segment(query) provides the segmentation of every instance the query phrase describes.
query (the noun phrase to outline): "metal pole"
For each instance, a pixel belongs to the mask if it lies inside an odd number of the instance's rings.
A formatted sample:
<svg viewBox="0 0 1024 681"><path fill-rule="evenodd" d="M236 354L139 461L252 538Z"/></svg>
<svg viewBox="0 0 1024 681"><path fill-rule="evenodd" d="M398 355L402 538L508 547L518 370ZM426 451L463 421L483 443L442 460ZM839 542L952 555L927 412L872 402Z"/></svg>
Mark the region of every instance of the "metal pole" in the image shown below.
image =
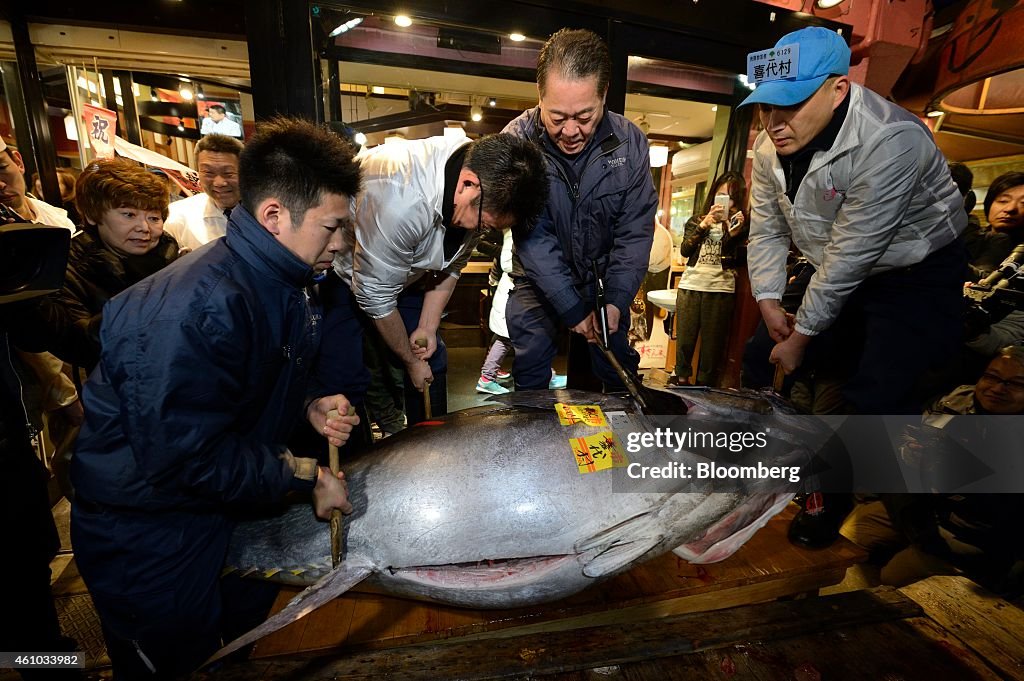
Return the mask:
<svg viewBox="0 0 1024 681"><path fill-rule="evenodd" d="M43 199L54 206L62 205L60 190L56 170L56 152L50 132L46 103L26 20L22 14L11 12L10 23L17 62L18 77L23 95L32 154L39 173L43 194ZM21 149L23 157L31 150Z"/></svg>

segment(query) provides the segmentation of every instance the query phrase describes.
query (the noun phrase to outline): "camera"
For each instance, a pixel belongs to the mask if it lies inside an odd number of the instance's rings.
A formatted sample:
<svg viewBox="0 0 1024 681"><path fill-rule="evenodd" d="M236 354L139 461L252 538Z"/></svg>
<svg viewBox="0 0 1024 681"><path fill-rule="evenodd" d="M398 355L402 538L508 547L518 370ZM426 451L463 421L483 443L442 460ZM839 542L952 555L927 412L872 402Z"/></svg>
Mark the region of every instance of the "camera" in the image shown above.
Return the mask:
<svg viewBox="0 0 1024 681"><path fill-rule="evenodd" d="M979 282L967 285L963 291L967 305L966 330L968 339L985 332L993 324L1001 320L1011 312L1024 309L1024 244L1019 244L1004 260L997 269Z"/></svg>
<svg viewBox="0 0 1024 681"><path fill-rule="evenodd" d="M41 225L20 220L16 223L0 224L0 304L10 303L43 295L59 290L63 285L70 246L71 231L64 227ZM6 211L0 210L0 214L7 215Z"/></svg>

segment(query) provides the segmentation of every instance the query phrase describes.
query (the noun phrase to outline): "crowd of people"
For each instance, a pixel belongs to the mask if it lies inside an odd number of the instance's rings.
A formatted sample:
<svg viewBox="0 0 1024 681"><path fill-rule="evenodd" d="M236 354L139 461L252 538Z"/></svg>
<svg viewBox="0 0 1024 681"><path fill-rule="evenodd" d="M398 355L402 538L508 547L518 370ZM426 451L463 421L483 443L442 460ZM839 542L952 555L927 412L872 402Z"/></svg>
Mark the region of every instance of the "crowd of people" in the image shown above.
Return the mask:
<svg viewBox="0 0 1024 681"><path fill-rule="evenodd" d="M649 266L657 200L643 131L605 105L612 64L606 44L590 31L562 29L545 42L537 66L538 103L498 133L477 139L437 137L360 150L323 127L287 117L264 122L246 142L213 131L195 147L202 194L169 204L167 179L130 160L114 159L89 163L73 185L78 221L62 290L2 311L8 373L16 353L46 358L35 381L59 386L53 411L80 429L71 462L72 534L77 562L100 617L117 679L170 679L193 670L228 638L264 615L273 593L220 577L234 519L296 491L310 495L316 516L352 511L343 474L325 467L327 445L365 447L372 380L397 367L402 374L404 408L410 423L447 413L447 352L438 328L461 271L486 230L502 233L500 303L489 319L496 335L476 389L500 395L501 359L513 351L511 378L517 391L561 386L551 369L559 336L570 330L589 341L591 369L609 391L624 388L600 344L606 325L608 349L626 371L636 373L640 359L626 338L631 305ZM750 190L742 174L730 171L712 180L702 209L688 221L679 252L688 265L678 285L676 383L717 384L736 300L737 251L746 239L750 282L763 321L745 349L744 381L755 388L770 385L777 366L814 413L919 414L951 379L950 360L976 353L986 368L931 409L954 414L1024 414L1024 362L1012 343L1024 340L1021 312L1014 312L965 340L963 285L993 272L1024 239L1024 172L997 177L983 200L986 226L968 223L974 196L960 166L951 169L918 117L848 79L850 50L837 33L813 27L788 34L777 45L800 45L796 77L763 83L740 106L756 106L759 125ZM0 649L67 649L47 595L55 535L28 423L4 416L4 533L29 558L31 578L0 631ZM868 544L863 526L885 526L908 542L931 551L954 569L972 569L949 540L940 552L934 538L953 538L985 553L1002 524L985 524L1005 508L939 497L927 501L890 499L860 505L847 521L849 537ZM2 202L22 220L76 229L64 211L27 194L21 155L0 143ZM34 509L31 537L10 528L14 510ZM21 396L4 390L4 414L28 411ZM89 378L79 391L59 369L63 361ZM820 505L805 506L794 525L820 517ZM999 559L1017 570L1017 545ZM799 272L790 267L795 250L803 258Z"/></svg>

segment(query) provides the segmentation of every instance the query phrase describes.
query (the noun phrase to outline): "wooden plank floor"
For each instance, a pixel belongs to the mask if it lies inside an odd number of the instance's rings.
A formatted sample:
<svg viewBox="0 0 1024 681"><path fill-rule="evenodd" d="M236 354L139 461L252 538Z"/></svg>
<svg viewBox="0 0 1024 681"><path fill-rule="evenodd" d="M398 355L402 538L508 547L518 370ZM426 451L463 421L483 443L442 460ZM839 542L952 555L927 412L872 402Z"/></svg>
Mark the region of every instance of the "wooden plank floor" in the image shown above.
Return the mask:
<svg viewBox="0 0 1024 681"><path fill-rule="evenodd" d="M334 649L367 650L445 639L467 640L516 635L649 619L684 613L714 610L807 593L841 581L848 567L865 559L864 551L844 539L824 550L806 550L792 545L785 534L796 509L792 505L760 531L735 555L719 564L694 566L669 553L563 601L515 610L480 611L419 602L361 590L351 592L259 642L251 657L258 658ZM285 588L275 604L275 611L283 606L299 589Z"/></svg>
<svg viewBox="0 0 1024 681"><path fill-rule="evenodd" d="M885 679L907 681L1024 679L1024 613L962 577L933 577L901 590L887 588L743 606L710 613L695 613L633 622L627 627L609 625L484 640L434 643L315 657L301 655L239 663L203 676L212 680L311 681L366 681L383 678L416 681L515 679L547 679L553 681L662 681L700 679L746 679L788 681Z"/></svg>

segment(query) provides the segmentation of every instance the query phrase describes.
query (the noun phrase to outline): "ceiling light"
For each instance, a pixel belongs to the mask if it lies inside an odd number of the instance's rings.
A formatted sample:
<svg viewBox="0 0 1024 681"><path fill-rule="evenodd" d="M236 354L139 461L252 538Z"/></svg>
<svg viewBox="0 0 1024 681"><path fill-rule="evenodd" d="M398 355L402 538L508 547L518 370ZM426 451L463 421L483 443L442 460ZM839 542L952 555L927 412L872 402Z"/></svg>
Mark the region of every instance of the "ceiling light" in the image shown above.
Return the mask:
<svg viewBox="0 0 1024 681"><path fill-rule="evenodd" d="M200 100L205 100L205 94L203 88L201 84L197 84L196 89L196 98Z"/></svg>
<svg viewBox="0 0 1024 681"><path fill-rule="evenodd" d="M150 88L150 92L151 100L154 101L158 101L158 97L157 90L153 87Z"/></svg>
<svg viewBox="0 0 1024 681"><path fill-rule="evenodd" d="M520 42L525 40L526 36L521 33L513 32L508 36L511 41L516 42Z"/></svg>
<svg viewBox="0 0 1024 681"><path fill-rule="evenodd" d="M845 0L816 0L816 7L823 9L828 9L836 6L842 3Z"/></svg>
<svg viewBox="0 0 1024 681"><path fill-rule="evenodd" d="M182 98L187 101L191 101L194 96L193 90L191 88L188 84L183 84L179 89L179 93Z"/></svg>
<svg viewBox="0 0 1024 681"><path fill-rule="evenodd" d="M488 99L488 106L493 107L497 106L496 105L496 99L492 97Z"/></svg>
<svg viewBox="0 0 1024 681"><path fill-rule="evenodd" d="M363 22L363 17L357 17L341 24L335 28L329 33L328 37L333 38L343 34L354 28ZM396 22L397 24L397 17Z"/></svg>
<svg viewBox="0 0 1024 681"><path fill-rule="evenodd" d="M179 116L178 120L177 129L180 133L185 131L185 127L181 118Z"/></svg>
<svg viewBox="0 0 1024 681"><path fill-rule="evenodd" d="M366 135L362 132L357 132L354 136L354 141L358 146L362 146L366 144L367 140Z"/></svg>
<svg viewBox="0 0 1024 681"><path fill-rule="evenodd" d="M713 112L717 112L718 108L718 106L717 105L713 105L711 108L712 113Z"/></svg>
<svg viewBox="0 0 1024 681"><path fill-rule="evenodd" d="M926 113L926 116L932 118L940 117L940 116L944 115L944 112L940 110L931 110Z"/></svg>
<svg viewBox="0 0 1024 681"><path fill-rule="evenodd" d="M374 94L384 94L385 90L384 87L380 86L372 86L371 91Z"/></svg>
<svg viewBox="0 0 1024 681"><path fill-rule="evenodd" d="M404 28L412 25L412 20L409 16L405 15L396 15L394 20L396 25Z"/></svg>
<svg viewBox="0 0 1024 681"><path fill-rule="evenodd" d="M470 116L471 120L475 122L480 122L483 116L481 107L475 105L472 106L470 111L471 115Z"/></svg>

